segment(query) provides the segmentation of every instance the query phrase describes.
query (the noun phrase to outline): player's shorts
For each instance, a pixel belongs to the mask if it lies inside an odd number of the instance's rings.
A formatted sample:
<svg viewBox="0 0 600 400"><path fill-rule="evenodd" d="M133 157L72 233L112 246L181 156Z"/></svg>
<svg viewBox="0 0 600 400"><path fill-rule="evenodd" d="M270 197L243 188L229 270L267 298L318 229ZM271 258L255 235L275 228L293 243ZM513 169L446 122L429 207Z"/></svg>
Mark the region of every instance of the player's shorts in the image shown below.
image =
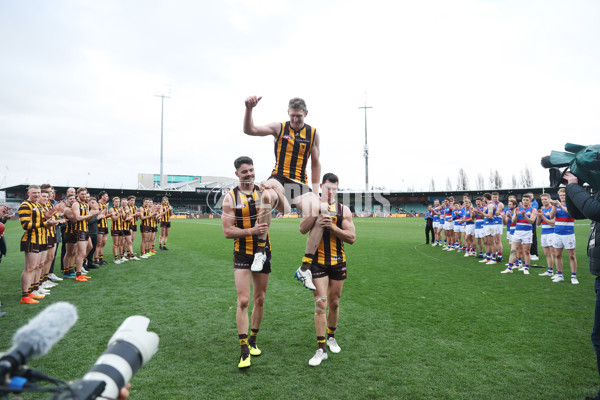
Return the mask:
<svg viewBox="0 0 600 400"><path fill-rule="evenodd" d="M475 228L475 238L477 239L481 239L485 237L485 232L483 227L479 228Z"/></svg>
<svg viewBox="0 0 600 400"><path fill-rule="evenodd" d="M39 253L47 250L47 244L39 244L23 241L21 241L20 247L20 251L27 253Z"/></svg>
<svg viewBox="0 0 600 400"><path fill-rule="evenodd" d="M483 229L484 233L484 236L492 236L494 233L494 226L492 225L484 225Z"/></svg>
<svg viewBox="0 0 600 400"><path fill-rule="evenodd" d="M158 232L158 227L154 226L155 227L151 227L151 232L154 233Z"/></svg>
<svg viewBox="0 0 600 400"><path fill-rule="evenodd" d="M47 245L48 249L52 248L57 242L57 237L55 236L48 236L47 239Z"/></svg>
<svg viewBox="0 0 600 400"><path fill-rule="evenodd" d="M98 235L104 235L108 234L108 227L98 227Z"/></svg>
<svg viewBox="0 0 600 400"><path fill-rule="evenodd" d="M76 233L77 241L86 241L90 238L89 233L90 232L82 231L77 231Z"/></svg>
<svg viewBox="0 0 600 400"><path fill-rule="evenodd" d="M295 204L293 200L307 193L312 192L312 189L307 185L301 182L296 181L279 174L273 174L267 179L275 179L283 185L284 189L285 196L290 203L291 204Z"/></svg>
<svg viewBox="0 0 600 400"><path fill-rule="evenodd" d="M467 224L464 231L466 235L474 235L475 233L475 225L473 224Z"/></svg>
<svg viewBox="0 0 600 400"><path fill-rule="evenodd" d="M444 230L454 230L454 222L452 221L446 221L444 224Z"/></svg>
<svg viewBox="0 0 600 400"><path fill-rule="evenodd" d="M135 223L131 225L130 230L133 232L137 232L137 226Z"/></svg>
<svg viewBox="0 0 600 400"><path fill-rule="evenodd" d="M491 226L493 226L493 229L494 235L501 235L503 232L503 227L505 227L501 224L495 224Z"/></svg>
<svg viewBox="0 0 600 400"><path fill-rule="evenodd" d="M463 225L455 224L454 227L454 231L458 233L461 233L465 231L464 227Z"/></svg>
<svg viewBox="0 0 600 400"><path fill-rule="evenodd" d="M254 259L254 255L250 255L239 253L234 251L234 270L250 269ZM271 254L270 250L266 250L267 257L263 265L263 269L256 273L267 273L267 274L271 272Z"/></svg>
<svg viewBox="0 0 600 400"><path fill-rule="evenodd" d="M533 236L532 231L528 231L516 230L515 231L512 237L512 242L514 243L531 244Z"/></svg>
<svg viewBox="0 0 600 400"><path fill-rule="evenodd" d="M111 230L111 236L115 237L119 237L123 236L122 230Z"/></svg>
<svg viewBox="0 0 600 400"><path fill-rule="evenodd" d="M77 237L76 233L72 232L70 233L65 231L64 242L68 244L73 244L77 243Z"/></svg>
<svg viewBox="0 0 600 400"><path fill-rule="evenodd" d="M131 231L128 229L123 230L121 232L123 237L124 236L131 236Z"/></svg>
<svg viewBox="0 0 600 400"><path fill-rule="evenodd" d="M553 238L552 247L556 248L561 249L563 248L568 250L575 249L576 242L574 234L562 235L557 234L555 233Z"/></svg>
<svg viewBox="0 0 600 400"><path fill-rule="evenodd" d="M171 223L169 222L161 222L160 227L163 228L169 228L171 227Z"/></svg>
<svg viewBox="0 0 600 400"><path fill-rule="evenodd" d="M322 278L328 275L329 279L339 281L347 279L347 270L346 263L344 262L338 264L334 266L324 266L316 264L311 265L311 271L313 280L314 279Z"/></svg>
<svg viewBox="0 0 600 400"><path fill-rule="evenodd" d="M435 229L439 229L439 222L434 221L433 224L433 228Z"/></svg>
<svg viewBox="0 0 600 400"><path fill-rule="evenodd" d="M553 247L554 240L555 234L553 233L549 233L547 234L542 234L541 237L541 246L544 247Z"/></svg>
<svg viewBox="0 0 600 400"><path fill-rule="evenodd" d="M141 228L141 232L144 233L151 233L152 231L150 226L143 225L139 228Z"/></svg>

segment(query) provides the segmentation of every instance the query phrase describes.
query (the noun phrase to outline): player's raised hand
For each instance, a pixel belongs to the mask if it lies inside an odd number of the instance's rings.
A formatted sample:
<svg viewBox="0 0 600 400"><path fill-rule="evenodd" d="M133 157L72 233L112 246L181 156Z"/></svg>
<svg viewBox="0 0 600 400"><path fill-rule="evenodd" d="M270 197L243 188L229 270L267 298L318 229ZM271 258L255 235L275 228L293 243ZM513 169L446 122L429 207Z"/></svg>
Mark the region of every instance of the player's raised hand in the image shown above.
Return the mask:
<svg viewBox="0 0 600 400"><path fill-rule="evenodd" d="M262 96L250 96L245 100L245 104L246 108L254 108L262 98Z"/></svg>

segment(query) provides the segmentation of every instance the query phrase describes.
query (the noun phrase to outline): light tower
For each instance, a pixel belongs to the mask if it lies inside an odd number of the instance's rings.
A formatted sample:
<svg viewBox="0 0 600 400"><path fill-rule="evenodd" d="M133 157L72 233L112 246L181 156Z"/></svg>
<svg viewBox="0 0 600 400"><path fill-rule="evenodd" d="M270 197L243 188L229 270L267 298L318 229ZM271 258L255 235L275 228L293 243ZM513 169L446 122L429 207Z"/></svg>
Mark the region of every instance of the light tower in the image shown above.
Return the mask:
<svg viewBox="0 0 600 400"><path fill-rule="evenodd" d="M160 97L161 99L161 134L160 157L160 188L164 187L166 183L163 171L163 137L164 129L163 131L164 123L163 125L164 107L164 99L167 98L171 98L168 96L166 96L163 94L159 95L155 95L155 97Z"/></svg>
<svg viewBox="0 0 600 400"><path fill-rule="evenodd" d="M365 104L363 107L359 107L359 109L364 109L365 115L365 136L364 153L363 153L365 160L365 192L369 192L368 164L368 160L369 152L368 148L367 131L367 109L373 108L374 107L367 106L366 103L366 92L365 94Z"/></svg>

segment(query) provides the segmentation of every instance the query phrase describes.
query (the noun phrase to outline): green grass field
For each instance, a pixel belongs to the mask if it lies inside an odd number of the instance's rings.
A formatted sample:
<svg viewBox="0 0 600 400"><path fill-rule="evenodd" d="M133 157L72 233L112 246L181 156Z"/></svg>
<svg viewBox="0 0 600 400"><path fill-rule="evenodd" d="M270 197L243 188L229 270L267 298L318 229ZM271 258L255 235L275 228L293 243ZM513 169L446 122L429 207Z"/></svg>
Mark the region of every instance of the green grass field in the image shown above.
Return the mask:
<svg viewBox="0 0 600 400"><path fill-rule="evenodd" d="M38 305L19 305L19 278L25 261L17 246L22 230L16 221L7 223L8 255L0 265L0 299L7 314L0 319L0 350L9 349L14 331L50 303L64 300L77 306L80 320L47 355L29 364L57 378L72 380L82 377L106 347L108 339L127 316L139 314L151 319L149 329L160 336L159 352L132 378L132 399L469 399L579 399L595 394L600 385L594 352L589 337L592 326L594 302L593 277L589 274L585 252L589 225L576 225L580 285L556 283L538 275L543 269L534 269L528 277L519 272L508 276L499 274L505 265L486 265L424 244L422 219L356 219L357 242L347 248L349 277L345 282L336 337L343 350L315 368L307 365L316 349L313 295L292 277L304 252L305 237L298 232L299 220L274 220L272 226L273 268L267 293L265 314L257 342L264 355L253 358L251 369L238 371L239 346L235 322L236 300L232 268L233 241L224 238L219 220L180 220L173 223L168 252L160 252L151 259L104 267L93 272L94 279L85 283L63 281ZM29 395L25 398L42 399L49 396ZM134 246L139 250L139 235Z"/></svg>

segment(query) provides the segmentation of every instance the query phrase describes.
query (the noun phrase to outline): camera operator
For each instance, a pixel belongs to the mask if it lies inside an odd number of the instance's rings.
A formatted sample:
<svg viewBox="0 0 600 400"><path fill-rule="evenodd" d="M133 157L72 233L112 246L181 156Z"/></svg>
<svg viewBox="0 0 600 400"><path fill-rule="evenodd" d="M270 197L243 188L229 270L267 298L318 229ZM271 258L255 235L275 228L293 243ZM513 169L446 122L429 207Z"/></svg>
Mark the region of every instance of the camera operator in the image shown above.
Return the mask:
<svg viewBox="0 0 600 400"><path fill-rule="evenodd" d="M566 190L567 197L566 203L569 214L576 219L590 219L590 233L588 245L588 252L590 273L596 276L595 286L596 298L593 330L591 336L591 340L596 353L599 375L600 373L600 245L600 214L600 188L594 188L597 192L592 197L579 183L578 179L575 175L568 171L563 176L567 183ZM598 395L592 399L600 399L600 390Z"/></svg>

